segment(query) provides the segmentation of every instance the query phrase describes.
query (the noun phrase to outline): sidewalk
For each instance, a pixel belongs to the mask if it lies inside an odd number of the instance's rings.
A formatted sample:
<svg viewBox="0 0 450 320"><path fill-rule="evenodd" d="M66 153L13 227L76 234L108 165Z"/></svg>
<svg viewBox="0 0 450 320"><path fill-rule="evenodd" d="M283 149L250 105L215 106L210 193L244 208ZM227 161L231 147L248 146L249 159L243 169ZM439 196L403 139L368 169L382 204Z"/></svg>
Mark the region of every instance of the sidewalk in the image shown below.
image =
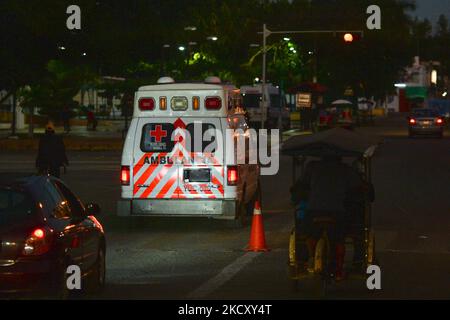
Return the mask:
<svg viewBox="0 0 450 320"><path fill-rule="evenodd" d="M88 131L85 126L72 126L70 133L66 134L62 127L56 127L56 133L62 136L67 150L76 151L120 151L122 150L125 133L122 132L123 128L123 122L118 122L113 125L103 126L99 126L96 131ZM28 129L17 130L17 138L10 138L10 130L0 129L0 151L16 151L37 150L38 146L39 137L44 134L44 128L38 128L34 130L34 139L28 138ZM386 123L392 122L401 123L403 115L390 115L392 116L384 117L382 121L376 121L375 126L359 127L359 131L370 133L376 133L380 130L385 129ZM282 141L286 141L290 137L298 135L312 134L312 131L302 131L298 129L292 129L283 132Z"/></svg>
<svg viewBox="0 0 450 320"><path fill-rule="evenodd" d="M85 126L72 126L70 133L64 133L64 129L60 127L55 128L56 133L62 136L67 150L78 151L122 151L123 141L122 137L126 133L122 133L123 127L123 123L121 127L115 126L99 126L96 131L88 131ZM0 130L0 150L5 151L14 151L37 150L38 146L39 137L44 134L45 128L36 128L34 131L34 137L29 139L28 132L28 128L16 131L16 138L10 137L11 133L11 130Z"/></svg>

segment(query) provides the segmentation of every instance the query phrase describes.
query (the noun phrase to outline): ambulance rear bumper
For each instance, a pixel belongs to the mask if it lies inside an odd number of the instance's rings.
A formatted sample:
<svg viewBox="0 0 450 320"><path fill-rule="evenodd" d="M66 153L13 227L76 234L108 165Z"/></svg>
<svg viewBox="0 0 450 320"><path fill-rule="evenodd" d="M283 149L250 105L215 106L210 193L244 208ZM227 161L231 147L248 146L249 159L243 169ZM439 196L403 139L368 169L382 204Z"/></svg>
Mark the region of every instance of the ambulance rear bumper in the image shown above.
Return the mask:
<svg viewBox="0 0 450 320"><path fill-rule="evenodd" d="M117 212L118 216L169 216L192 217L207 217L219 219L235 219L236 215L236 200L232 199L141 199L123 199L118 201L117 208Z"/></svg>

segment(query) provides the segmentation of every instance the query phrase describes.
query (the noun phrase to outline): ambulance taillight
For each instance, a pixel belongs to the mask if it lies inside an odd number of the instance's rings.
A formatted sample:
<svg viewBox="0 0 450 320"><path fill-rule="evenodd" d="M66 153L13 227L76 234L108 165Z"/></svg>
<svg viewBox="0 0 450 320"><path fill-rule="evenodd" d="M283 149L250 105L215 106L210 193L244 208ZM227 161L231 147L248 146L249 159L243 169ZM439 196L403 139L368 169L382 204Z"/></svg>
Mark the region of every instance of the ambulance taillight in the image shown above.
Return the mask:
<svg viewBox="0 0 450 320"><path fill-rule="evenodd" d="M227 171L227 184L230 186L236 186L238 182L238 170L237 166L228 166Z"/></svg>
<svg viewBox="0 0 450 320"><path fill-rule="evenodd" d="M121 169L121 184L124 186L129 186L130 184L130 167L128 166L122 166Z"/></svg>
<svg viewBox="0 0 450 320"><path fill-rule="evenodd" d="M198 96L194 96L196 97L193 97L192 101L193 109L194 110L198 111L200 108L200 98Z"/></svg>
<svg viewBox="0 0 450 320"><path fill-rule="evenodd" d="M139 101L138 106L139 104L139 109L142 111L153 111L155 107L155 100L152 98L141 98Z"/></svg>
<svg viewBox="0 0 450 320"><path fill-rule="evenodd" d="M160 110L167 110L167 98L165 97L160 97L159 100Z"/></svg>
<svg viewBox="0 0 450 320"><path fill-rule="evenodd" d="M222 102L220 97L207 97L205 101L205 108L208 110L217 110L221 109L222 105Z"/></svg>

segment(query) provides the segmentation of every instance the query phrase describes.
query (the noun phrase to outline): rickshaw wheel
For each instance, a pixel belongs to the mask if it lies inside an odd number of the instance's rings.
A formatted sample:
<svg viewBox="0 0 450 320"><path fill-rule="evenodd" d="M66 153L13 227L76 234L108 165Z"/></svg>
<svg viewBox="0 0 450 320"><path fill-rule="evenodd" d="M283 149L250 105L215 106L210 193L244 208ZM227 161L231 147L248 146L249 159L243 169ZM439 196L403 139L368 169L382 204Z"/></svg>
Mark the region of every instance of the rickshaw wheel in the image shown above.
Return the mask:
<svg viewBox="0 0 450 320"><path fill-rule="evenodd" d="M370 230L368 238L367 251L367 265L371 265L374 264L375 260L375 238L373 230Z"/></svg>
<svg viewBox="0 0 450 320"><path fill-rule="evenodd" d="M299 290L299 281L296 279L291 279L291 288L293 292L298 292Z"/></svg>
<svg viewBox="0 0 450 320"><path fill-rule="evenodd" d="M319 274L323 272L324 266L325 253L327 249L325 240L321 238L317 243L315 251L314 262L314 273Z"/></svg>
<svg viewBox="0 0 450 320"><path fill-rule="evenodd" d="M294 230L291 231L289 241L289 265L291 266L295 266L297 265L296 256L296 243L295 238L296 236L295 231L295 227Z"/></svg>

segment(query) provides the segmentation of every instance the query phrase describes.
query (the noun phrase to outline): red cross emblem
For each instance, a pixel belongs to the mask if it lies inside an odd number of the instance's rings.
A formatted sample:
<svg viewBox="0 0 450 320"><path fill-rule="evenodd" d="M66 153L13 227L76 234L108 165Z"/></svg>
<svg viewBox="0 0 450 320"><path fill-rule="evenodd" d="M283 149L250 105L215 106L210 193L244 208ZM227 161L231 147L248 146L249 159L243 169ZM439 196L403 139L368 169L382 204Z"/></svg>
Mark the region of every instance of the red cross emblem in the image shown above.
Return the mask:
<svg viewBox="0 0 450 320"><path fill-rule="evenodd" d="M166 130L162 130L162 125L156 125L155 128L155 130L151 130L150 133L151 137L155 138L155 142L159 142L158 143L162 141L162 138L167 137L167 132Z"/></svg>

